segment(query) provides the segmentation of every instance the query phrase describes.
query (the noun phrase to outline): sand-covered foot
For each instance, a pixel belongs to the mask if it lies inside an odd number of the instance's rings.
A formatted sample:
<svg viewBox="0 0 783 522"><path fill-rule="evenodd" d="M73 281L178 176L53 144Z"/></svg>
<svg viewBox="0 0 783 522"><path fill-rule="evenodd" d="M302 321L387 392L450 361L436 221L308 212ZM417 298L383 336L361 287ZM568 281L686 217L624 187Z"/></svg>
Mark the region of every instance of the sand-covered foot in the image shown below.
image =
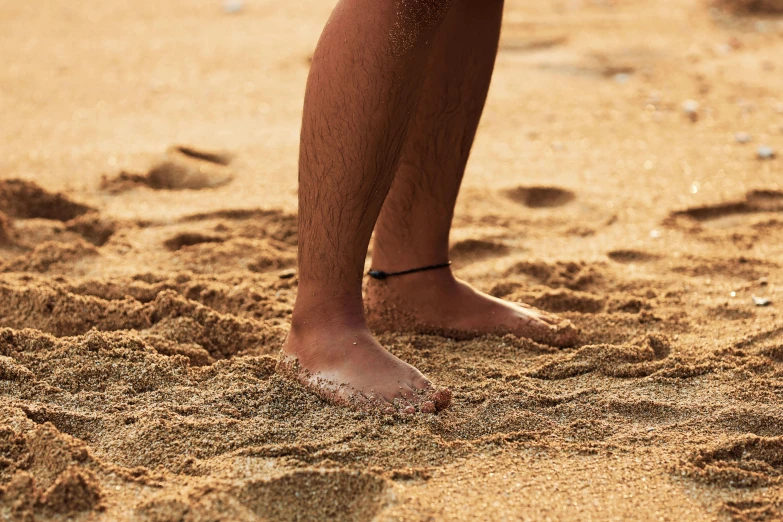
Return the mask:
<svg viewBox="0 0 783 522"><path fill-rule="evenodd" d="M376 341L362 321L352 324L337 324L333 322L326 326L304 328L293 326L285 343L278 368L280 373L296 379L326 400L336 403L364 409L377 409L388 413L396 411L408 414L417 412L432 413L447 408L452 400L449 389L435 389L420 371L391 354Z"/></svg>
<svg viewBox="0 0 783 522"><path fill-rule="evenodd" d="M454 337L471 337L484 334L510 334L558 347L566 347L577 343L578 331L570 321L523 304L512 303L490 296L455 278L447 268L378 280L371 279L368 285L366 303L370 325L375 331L405 330L432 333L441 333Z"/></svg>

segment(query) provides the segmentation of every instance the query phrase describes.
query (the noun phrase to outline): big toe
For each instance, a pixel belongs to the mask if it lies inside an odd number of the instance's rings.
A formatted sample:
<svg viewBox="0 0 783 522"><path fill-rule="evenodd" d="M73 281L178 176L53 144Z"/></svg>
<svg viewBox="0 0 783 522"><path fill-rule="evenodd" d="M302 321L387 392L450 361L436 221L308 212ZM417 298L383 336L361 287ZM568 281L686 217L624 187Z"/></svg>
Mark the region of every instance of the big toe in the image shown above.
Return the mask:
<svg viewBox="0 0 783 522"><path fill-rule="evenodd" d="M521 317L522 320L517 334L521 337L528 337L535 341L562 348L571 346L575 344L577 340L579 331L571 322L556 315L546 313L530 307L528 313Z"/></svg>
<svg viewBox="0 0 783 522"><path fill-rule="evenodd" d="M556 315L541 311L537 311L537 318L543 322L549 325L557 325L564 321Z"/></svg>

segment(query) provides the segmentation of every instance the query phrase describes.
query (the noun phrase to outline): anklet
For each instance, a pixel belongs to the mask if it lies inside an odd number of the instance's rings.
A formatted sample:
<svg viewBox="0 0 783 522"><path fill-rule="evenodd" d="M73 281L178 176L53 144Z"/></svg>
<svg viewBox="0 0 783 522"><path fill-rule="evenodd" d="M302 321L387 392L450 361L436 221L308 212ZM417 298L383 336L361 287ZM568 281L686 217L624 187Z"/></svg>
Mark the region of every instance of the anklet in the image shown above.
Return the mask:
<svg viewBox="0 0 783 522"><path fill-rule="evenodd" d="M369 270L368 275L373 278L378 280L382 280L388 277L403 275L437 269L444 268L449 266L453 263L450 261L445 263L433 265L390 273L378 270Z"/></svg>

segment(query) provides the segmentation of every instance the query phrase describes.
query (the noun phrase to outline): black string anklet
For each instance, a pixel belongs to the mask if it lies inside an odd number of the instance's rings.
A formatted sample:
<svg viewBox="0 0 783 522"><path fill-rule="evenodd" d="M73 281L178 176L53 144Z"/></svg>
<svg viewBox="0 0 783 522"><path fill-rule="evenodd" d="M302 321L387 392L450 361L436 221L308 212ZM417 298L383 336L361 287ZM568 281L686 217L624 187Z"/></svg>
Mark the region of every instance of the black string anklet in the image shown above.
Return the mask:
<svg viewBox="0 0 783 522"><path fill-rule="evenodd" d="M409 274L437 269L449 267L452 263L450 260L449 262L412 269L389 273L378 270L369 270L368 275L373 278L379 280L383 280L389 277Z"/></svg>

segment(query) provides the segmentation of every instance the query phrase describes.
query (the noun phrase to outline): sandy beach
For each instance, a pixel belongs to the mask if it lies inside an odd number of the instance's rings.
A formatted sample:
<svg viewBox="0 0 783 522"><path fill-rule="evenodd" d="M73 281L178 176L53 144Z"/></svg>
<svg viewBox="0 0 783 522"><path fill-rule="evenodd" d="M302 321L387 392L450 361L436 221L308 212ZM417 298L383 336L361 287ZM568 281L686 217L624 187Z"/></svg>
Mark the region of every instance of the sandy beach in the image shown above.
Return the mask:
<svg viewBox="0 0 783 522"><path fill-rule="evenodd" d="M457 274L486 293L563 315L581 330L578 346L561 350L510 336L463 340L398 332L379 334L383 346L453 392L453 406L440 414L390 415L354 411L328 404L274 372L297 290L297 157L302 101L312 50L334 3L323 0L246 0L235 13L218 1L0 2L0 520L288 521L335 520L366 521L744 521L783 520L783 98L783 4L779 0L710 2L701 0L561 0L550 2L507 1L496 74L458 204L452 237L452 259Z"/></svg>

